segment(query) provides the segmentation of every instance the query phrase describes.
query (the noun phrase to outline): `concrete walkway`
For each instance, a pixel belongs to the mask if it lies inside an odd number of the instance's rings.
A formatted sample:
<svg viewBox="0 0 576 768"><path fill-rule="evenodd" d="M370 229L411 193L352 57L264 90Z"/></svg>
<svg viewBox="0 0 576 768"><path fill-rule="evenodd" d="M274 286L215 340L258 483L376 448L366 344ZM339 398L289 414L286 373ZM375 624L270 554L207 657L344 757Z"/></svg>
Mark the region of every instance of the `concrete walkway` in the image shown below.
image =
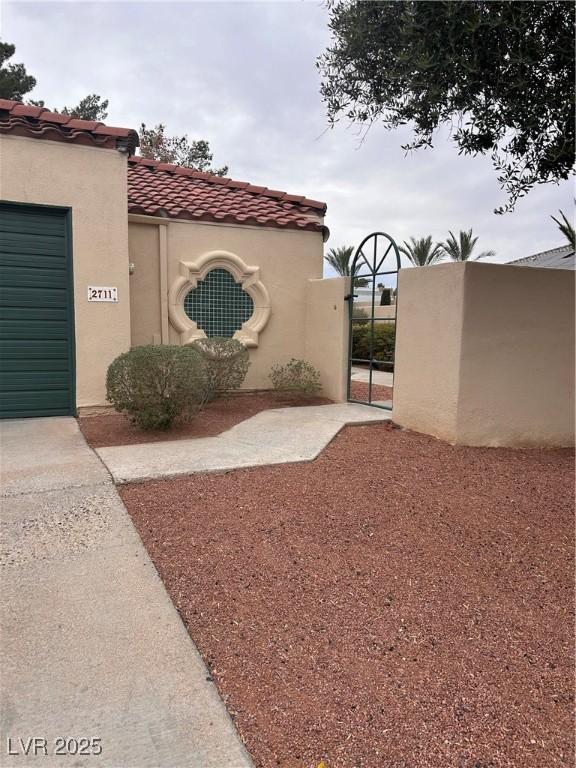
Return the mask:
<svg viewBox="0 0 576 768"><path fill-rule="evenodd" d="M393 387L393 373L385 371L373 370L372 373L372 385L381 385L389 387ZM370 371L367 367L353 366L351 373L351 380L365 383L369 382Z"/></svg>
<svg viewBox="0 0 576 768"><path fill-rule="evenodd" d="M162 584L103 465L85 443L74 419L55 418L0 422L2 503L0 565L0 681L1 685L0 766L98 766L102 768L248 768L252 765L205 667ZM86 748L92 755L55 755L56 738L99 739ZM36 757L28 740L36 737Z"/></svg>
<svg viewBox="0 0 576 768"><path fill-rule="evenodd" d="M283 408L263 411L215 437L158 442L96 449L98 454L111 473L116 483L123 483L202 472L221 471L258 466L313 460L346 424L359 424L385 421L391 418L391 412L363 405L345 403L329 405Z"/></svg>

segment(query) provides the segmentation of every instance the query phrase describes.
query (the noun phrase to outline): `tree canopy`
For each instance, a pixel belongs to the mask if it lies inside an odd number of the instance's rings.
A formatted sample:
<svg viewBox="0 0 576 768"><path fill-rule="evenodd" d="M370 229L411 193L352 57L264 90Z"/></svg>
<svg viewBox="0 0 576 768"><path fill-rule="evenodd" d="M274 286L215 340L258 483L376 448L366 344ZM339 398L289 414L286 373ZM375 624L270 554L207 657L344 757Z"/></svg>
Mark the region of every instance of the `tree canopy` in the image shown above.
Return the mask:
<svg viewBox="0 0 576 768"><path fill-rule="evenodd" d="M82 99L77 105L73 107L51 108L51 111L70 116L74 118L102 122L108 117L108 100L103 100L98 94L90 94ZM36 106L45 107L45 102L42 100L30 100L29 104Z"/></svg>
<svg viewBox="0 0 576 768"><path fill-rule="evenodd" d="M473 237L472 229L465 231L460 231L457 239L450 230L446 242L441 243L441 247L445 254L451 259L455 261L476 261L480 259L493 257L495 252L491 250L482 252L473 257L473 253L479 236Z"/></svg>
<svg viewBox="0 0 576 768"><path fill-rule="evenodd" d="M211 166L213 155L210 151L209 141L203 140L189 140L187 136L166 136L164 124L159 124L153 128L148 128L142 122L140 132L140 154L144 157L195 169L204 172L219 176L225 176L228 172L228 165L214 170Z"/></svg>
<svg viewBox="0 0 576 768"><path fill-rule="evenodd" d="M354 246L340 246L342 247L330 248L328 252L324 257L326 261L334 270L339 276L350 276L351 261L355 251ZM355 287L365 287L369 282L366 278L358 277L354 280Z"/></svg>
<svg viewBox="0 0 576 768"><path fill-rule="evenodd" d="M35 87L36 83L36 79L27 73L24 64L20 63L16 64L7 62L15 53L15 45L0 41L0 98L11 100L22 101L23 97Z"/></svg>
<svg viewBox="0 0 576 768"><path fill-rule="evenodd" d="M474 155L490 153L501 185L508 197L507 205L496 209L497 214L514 208L515 202L537 184L555 183L568 178L574 167L575 122L574 103L574 10L572 2L549 0L545 2L458 0L435 2L427 0L370 1L338 0L330 5L330 21L333 43L317 61L322 78L321 91L331 125L343 118L365 126L380 121L388 130L410 124L414 135L406 150L433 146L434 132L442 125L448 126L459 153Z"/></svg>
<svg viewBox="0 0 576 768"><path fill-rule="evenodd" d="M55 110L63 114L76 118L95 121L105 121L108 115L108 100L103 100L98 94L90 94L85 97L74 107L65 107Z"/></svg>
<svg viewBox="0 0 576 768"><path fill-rule="evenodd" d="M435 264L445 255L442 247L439 243L434 244L430 235L429 236L417 239L413 237L410 238L410 242L405 241L403 246L399 247L399 251L407 257L413 266L427 266Z"/></svg>

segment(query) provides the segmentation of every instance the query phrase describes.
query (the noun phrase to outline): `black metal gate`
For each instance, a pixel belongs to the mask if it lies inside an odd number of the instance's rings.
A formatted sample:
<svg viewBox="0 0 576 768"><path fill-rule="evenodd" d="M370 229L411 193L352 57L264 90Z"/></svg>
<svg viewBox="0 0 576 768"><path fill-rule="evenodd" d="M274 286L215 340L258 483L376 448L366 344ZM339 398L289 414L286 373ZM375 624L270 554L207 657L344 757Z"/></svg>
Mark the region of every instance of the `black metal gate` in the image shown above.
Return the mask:
<svg viewBox="0 0 576 768"><path fill-rule="evenodd" d="M367 236L361 243L356 251L350 268L351 282L351 294L347 297L349 305L348 396L348 401L391 410L395 353L396 308L398 299L397 274L401 266L399 250L393 238L382 232L376 232ZM376 388L388 385L374 383L374 371L386 371L392 374L390 391ZM381 311L380 307L391 307Z"/></svg>

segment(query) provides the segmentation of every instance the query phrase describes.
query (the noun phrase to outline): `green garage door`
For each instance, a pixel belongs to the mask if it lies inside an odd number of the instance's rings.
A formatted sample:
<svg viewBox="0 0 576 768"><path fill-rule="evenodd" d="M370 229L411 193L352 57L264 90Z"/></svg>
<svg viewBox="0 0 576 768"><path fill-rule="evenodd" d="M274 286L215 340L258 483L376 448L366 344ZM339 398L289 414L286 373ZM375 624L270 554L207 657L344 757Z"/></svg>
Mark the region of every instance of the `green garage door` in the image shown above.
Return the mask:
<svg viewBox="0 0 576 768"><path fill-rule="evenodd" d="M11 418L68 415L75 414L74 377L74 344L69 215L65 209L0 203L0 418Z"/></svg>

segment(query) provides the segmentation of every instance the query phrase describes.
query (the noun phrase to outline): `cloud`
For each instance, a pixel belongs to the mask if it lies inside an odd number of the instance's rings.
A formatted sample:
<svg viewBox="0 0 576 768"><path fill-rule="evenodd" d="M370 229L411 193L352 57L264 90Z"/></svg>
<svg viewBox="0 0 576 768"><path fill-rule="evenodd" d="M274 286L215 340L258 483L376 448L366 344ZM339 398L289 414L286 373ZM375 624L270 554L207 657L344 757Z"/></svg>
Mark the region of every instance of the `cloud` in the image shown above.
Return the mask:
<svg viewBox="0 0 576 768"><path fill-rule="evenodd" d="M49 106L72 104L91 91L110 99L109 123L139 128L140 123L166 123L169 132L210 140L216 165L229 164L233 177L327 201L327 223L332 233L329 246L358 243L368 232L383 229L401 241L412 235L444 239L449 230L473 228L482 249L494 249L497 261L507 261L563 243L550 214L573 209L573 183L539 187L517 205L516 213L496 217L492 210L505 201L488 158L460 157L444 133L439 135L434 149L406 155L401 148L410 132L388 132L375 124L361 143L355 129L342 125L328 131L315 62L329 41L326 6L318 3L147 3L3 3L3 38L17 44L16 61L23 61L39 82L32 97L45 99Z"/></svg>

